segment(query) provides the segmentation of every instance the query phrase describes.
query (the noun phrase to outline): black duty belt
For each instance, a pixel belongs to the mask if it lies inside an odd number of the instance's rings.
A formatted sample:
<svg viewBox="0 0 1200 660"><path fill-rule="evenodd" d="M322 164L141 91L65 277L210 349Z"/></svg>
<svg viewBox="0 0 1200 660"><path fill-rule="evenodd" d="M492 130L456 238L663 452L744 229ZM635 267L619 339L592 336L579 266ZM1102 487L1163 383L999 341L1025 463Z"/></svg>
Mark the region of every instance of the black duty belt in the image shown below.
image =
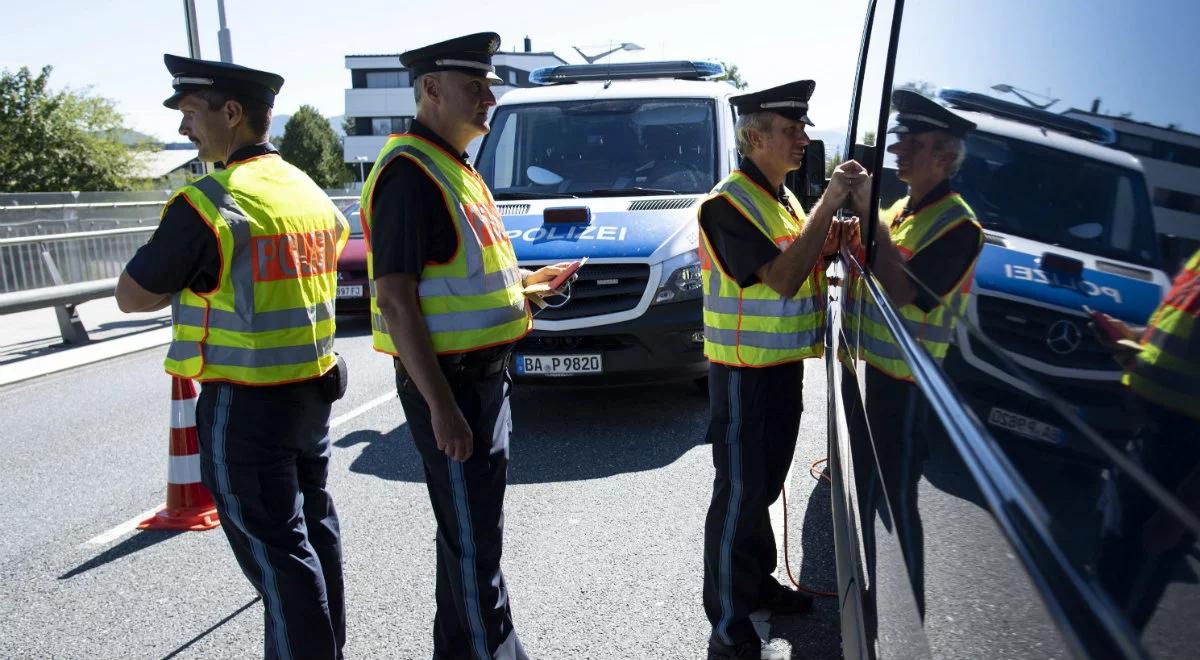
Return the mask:
<svg viewBox="0 0 1200 660"><path fill-rule="evenodd" d="M446 376L461 376L484 377L496 375L504 370L509 356L508 350L498 352L489 351L484 355L469 353L438 356L439 367ZM397 374L406 375L406 371L398 357L394 357L394 363Z"/></svg>

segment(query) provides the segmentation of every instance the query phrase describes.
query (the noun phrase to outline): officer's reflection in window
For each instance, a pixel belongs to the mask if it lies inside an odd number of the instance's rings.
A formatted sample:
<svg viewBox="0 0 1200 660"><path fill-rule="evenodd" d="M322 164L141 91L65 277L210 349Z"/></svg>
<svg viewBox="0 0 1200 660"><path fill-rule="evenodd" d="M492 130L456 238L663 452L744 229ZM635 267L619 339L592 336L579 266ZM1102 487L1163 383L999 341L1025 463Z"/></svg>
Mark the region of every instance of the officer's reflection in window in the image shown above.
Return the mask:
<svg viewBox="0 0 1200 660"><path fill-rule="evenodd" d="M1200 516L1200 318L1200 250L1186 262L1160 306L1151 316L1145 329L1133 328L1108 316L1096 321L1097 336L1110 348L1125 372L1122 380L1138 407L1144 412L1142 429L1122 449L1191 512ZM1104 532L1098 573L1115 602L1124 609L1137 629L1145 627L1172 581L1196 579L1187 573L1183 560L1195 551L1196 535L1151 497L1128 475L1115 470L1101 503L1104 514Z"/></svg>
<svg viewBox="0 0 1200 660"><path fill-rule="evenodd" d="M872 265L896 310L903 317L910 333L938 363L947 353L956 321L964 313L975 264L983 244L983 232L967 202L951 188L950 181L966 158L963 138L975 125L915 91L897 90L891 97L897 112L894 126L888 130L900 138L887 149L897 157L897 177L909 186L909 194L881 213L875 236L878 249ZM923 528L917 508L917 490L932 436L942 433L899 350L876 305L858 282L853 297L861 300L860 352L866 363L866 413L879 466L879 478L868 477L868 506L890 504L920 613L924 614L924 553ZM870 186L858 186L852 197L855 212L866 218ZM851 312L846 319L852 337L859 321ZM850 238L850 249L861 250L860 240ZM873 553L874 539L863 539L869 553ZM880 501L879 480L887 497Z"/></svg>

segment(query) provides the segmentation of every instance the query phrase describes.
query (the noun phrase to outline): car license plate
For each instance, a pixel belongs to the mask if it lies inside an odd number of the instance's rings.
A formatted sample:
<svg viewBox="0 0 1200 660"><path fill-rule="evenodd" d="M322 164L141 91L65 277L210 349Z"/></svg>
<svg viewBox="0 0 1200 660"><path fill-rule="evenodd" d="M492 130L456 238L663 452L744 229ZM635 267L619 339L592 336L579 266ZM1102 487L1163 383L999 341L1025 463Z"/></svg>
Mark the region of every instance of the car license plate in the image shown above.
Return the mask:
<svg viewBox="0 0 1200 660"><path fill-rule="evenodd" d="M520 375L558 375L597 374L602 372L602 362L600 354L574 354L570 355L515 355L516 372Z"/></svg>
<svg viewBox="0 0 1200 660"><path fill-rule="evenodd" d="M336 296L340 298L347 297L353 297L355 298L362 297L363 293L363 285L352 285L350 286L338 286L336 290Z"/></svg>
<svg viewBox="0 0 1200 660"><path fill-rule="evenodd" d="M1009 431L1024 437L1056 445L1061 445L1065 439L1062 429L1038 420L1007 410L997 407L991 407L987 422L992 425Z"/></svg>

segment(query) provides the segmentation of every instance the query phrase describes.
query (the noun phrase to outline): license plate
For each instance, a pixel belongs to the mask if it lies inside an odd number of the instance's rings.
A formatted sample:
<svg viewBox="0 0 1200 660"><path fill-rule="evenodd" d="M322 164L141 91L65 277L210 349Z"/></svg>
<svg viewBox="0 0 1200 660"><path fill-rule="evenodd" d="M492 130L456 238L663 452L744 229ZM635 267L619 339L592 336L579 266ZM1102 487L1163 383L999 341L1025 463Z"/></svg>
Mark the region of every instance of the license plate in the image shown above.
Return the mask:
<svg viewBox="0 0 1200 660"><path fill-rule="evenodd" d="M1062 445L1064 437L1063 432L1060 428L1032 418L1007 410L997 407L992 407L989 412L988 423L999 428L1007 430L1023 437L1056 445Z"/></svg>
<svg viewBox="0 0 1200 660"><path fill-rule="evenodd" d="M523 375L558 375L597 374L602 372L602 362L600 354L574 354L570 355L515 355L516 373Z"/></svg>
<svg viewBox="0 0 1200 660"><path fill-rule="evenodd" d="M345 297L353 297L355 298L362 297L363 293L363 285L352 285L350 286L337 286L336 292L336 296L340 298Z"/></svg>

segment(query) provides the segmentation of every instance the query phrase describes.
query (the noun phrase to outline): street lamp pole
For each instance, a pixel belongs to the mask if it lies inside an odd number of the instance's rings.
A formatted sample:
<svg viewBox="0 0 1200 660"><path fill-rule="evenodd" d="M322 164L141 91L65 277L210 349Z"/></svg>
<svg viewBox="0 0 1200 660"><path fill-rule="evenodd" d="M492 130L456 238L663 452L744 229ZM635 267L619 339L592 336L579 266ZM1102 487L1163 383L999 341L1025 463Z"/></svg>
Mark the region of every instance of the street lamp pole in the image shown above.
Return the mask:
<svg viewBox="0 0 1200 660"><path fill-rule="evenodd" d="M365 164L369 159L365 156L360 155L355 157L357 162L358 162L360 174L360 182L365 185Z"/></svg>
<svg viewBox="0 0 1200 660"><path fill-rule="evenodd" d="M644 48L634 43L625 42L616 47L593 56L586 55L579 47L572 46L589 65L603 57L621 50L632 51L644 50Z"/></svg>
<svg viewBox="0 0 1200 660"><path fill-rule="evenodd" d="M1034 92L1014 87L1007 84L996 84L990 88L994 90L1003 93L1012 93L1030 106L1040 110L1045 110L1061 99L1054 98ZM1042 103L1038 103L1026 96L1026 94L1030 94L1050 100L1048 102Z"/></svg>

